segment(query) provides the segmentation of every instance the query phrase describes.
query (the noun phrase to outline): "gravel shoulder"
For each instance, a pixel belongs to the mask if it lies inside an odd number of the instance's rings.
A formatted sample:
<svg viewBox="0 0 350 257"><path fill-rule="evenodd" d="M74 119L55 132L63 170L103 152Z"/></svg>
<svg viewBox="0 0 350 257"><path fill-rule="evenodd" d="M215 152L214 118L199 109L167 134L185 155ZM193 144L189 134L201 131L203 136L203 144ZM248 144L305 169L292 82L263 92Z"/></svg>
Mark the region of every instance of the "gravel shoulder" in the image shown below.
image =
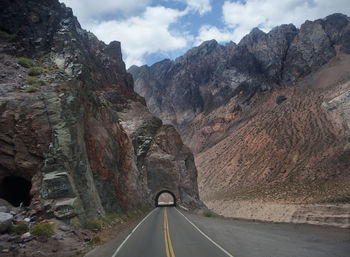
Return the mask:
<svg viewBox="0 0 350 257"><path fill-rule="evenodd" d="M181 212L205 233L235 257L262 257L277 256L281 257L300 256L311 257L348 256L350 249L350 230L326 226L318 226L303 224L280 224L251 221L237 220L226 218L205 217L192 214L183 211Z"/></svg>

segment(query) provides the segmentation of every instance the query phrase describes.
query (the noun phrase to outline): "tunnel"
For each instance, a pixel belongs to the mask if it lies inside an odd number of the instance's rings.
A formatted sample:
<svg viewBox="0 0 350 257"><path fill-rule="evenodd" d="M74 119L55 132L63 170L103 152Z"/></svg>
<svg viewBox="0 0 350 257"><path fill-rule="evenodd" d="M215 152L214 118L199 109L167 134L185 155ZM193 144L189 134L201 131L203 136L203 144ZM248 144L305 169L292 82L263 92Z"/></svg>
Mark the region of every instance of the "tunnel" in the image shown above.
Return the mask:
<svg viewBox="0 0 350 257"><path fill-rule="evenodd" d="M7 176L2 179L0 186L0 198L4 199L10 203L15 207L18 207L22 203L23 206L29 206L31 201L30 191L32 186L31 182L21 177L10 175L12 176Z"/></svg>
<svg viewBox="0 0 350 257"><path fill-rule="evenodd" d="M176 199L175 194L168 190L162 190L156 194L155 201L155 205L156 207L171 206L176 206Z"/></svg>

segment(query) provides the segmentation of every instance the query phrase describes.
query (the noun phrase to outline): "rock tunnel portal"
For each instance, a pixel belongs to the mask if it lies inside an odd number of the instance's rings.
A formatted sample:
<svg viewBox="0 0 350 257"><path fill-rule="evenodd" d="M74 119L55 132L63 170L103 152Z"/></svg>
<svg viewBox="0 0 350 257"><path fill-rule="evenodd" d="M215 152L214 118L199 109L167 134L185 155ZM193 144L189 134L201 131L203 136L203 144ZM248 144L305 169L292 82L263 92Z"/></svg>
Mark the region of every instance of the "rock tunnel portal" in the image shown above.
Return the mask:
<svg viewBox="0 0 350 257"><path fill-rule="evenodd" d="M159 192L158 192L155 197L155 205L156 207L171 206L176 206L176 198L175 194L168 190L163 190Z"/></svg>
<svg viewBox="0 0 350 257"><path fill-rule="evenodd" d="M30 191L32 186L31 182L21 177L11 175L3 178L0 184L0 198L4 199L16 207L20 206L21 202L24 206L29 206L31 201Z"/></svg>

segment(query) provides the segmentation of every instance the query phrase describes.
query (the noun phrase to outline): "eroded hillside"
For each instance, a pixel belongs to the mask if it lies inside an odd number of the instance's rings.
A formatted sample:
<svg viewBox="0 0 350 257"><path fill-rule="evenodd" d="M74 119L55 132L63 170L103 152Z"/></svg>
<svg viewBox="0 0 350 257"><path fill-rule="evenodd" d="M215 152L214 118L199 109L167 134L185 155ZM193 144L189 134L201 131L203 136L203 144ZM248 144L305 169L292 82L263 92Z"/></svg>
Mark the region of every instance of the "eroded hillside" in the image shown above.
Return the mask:
<svg viewBox="0 0 350 257"><path fill-rule="evenodd" d="M166 123L174 124L178 129L184 141L196 154L196 162L199 172L199 182L200 194L213 209L219 210L226 203L218 200L235 201L255 201L269 203L349 203L350 193L349 103L350 57L349 45L350 27L349 17L341 14L335 14L315 21L307 21L298 29L292 25L281 25L265 33L256 28L243 38L239 44L230 43L224 46L220 45L214 40L206 42L173 61L167 60L148 66L129 68L135 79L135 90L144 96L151 111Z"/></svg>

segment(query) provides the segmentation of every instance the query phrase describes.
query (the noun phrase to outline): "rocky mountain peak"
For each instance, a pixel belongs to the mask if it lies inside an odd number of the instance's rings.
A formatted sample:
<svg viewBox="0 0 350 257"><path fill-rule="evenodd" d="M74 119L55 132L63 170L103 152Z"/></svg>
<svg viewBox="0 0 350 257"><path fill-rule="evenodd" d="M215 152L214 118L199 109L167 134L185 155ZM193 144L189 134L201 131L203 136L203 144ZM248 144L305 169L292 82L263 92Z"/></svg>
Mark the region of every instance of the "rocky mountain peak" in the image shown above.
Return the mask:
<svg viewBox="0 0 350 257"><path fill-rule="evenodd" d="M258 41L265 38L266 34L266 33L260 30L260 29L256 27L252 29L250 33L242 38L239 44L247 44L249 42L253 42Z"/></svg>
<svg viewBox="0 0 350 257"><path fill-rule="evenodd" d="M116 71L125 73L126 71L125 65L122 58L121 43L118 41L113 41L109 43L105 49L105 53L116 62L116 63L121 64L118 70Z"/></svg>
<svg viewBox="0 0 350 257"><path fill-rule="evenodd" d="M191 49L185 53L185 55L176 59L175 62L176 63L180 63L184 61L185 60L190 60L200 58L202 58L221 48L221 47L217 42L217 41L213 39L214 40L205 41L198 46Z"/></svg>

